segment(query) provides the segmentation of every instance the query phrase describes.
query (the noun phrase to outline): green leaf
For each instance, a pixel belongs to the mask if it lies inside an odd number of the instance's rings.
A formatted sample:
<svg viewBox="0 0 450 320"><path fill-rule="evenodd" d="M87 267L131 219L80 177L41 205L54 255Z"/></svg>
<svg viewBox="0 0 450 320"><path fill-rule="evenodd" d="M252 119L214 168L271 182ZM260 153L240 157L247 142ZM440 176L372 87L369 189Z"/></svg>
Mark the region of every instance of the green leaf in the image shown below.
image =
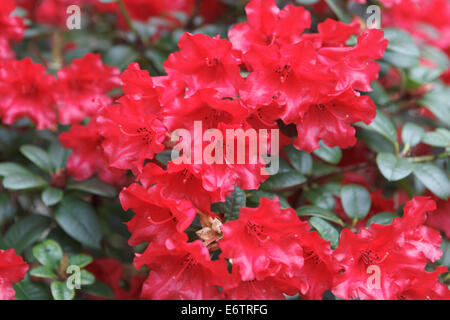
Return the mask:
<svg viewBox="0 0 450 320"><path fill-rule="evenodd" d="M384 36L389 42L388 46L384 55L383 60L388 62L397 67L402 68L410 68L419 65L419 57L420 53L413 39L410 34L403 30L394 28L384 28Z"/></svg>
<svg viewBox="0 0 450 320"><path fill-rule="evenodd" d="M310 174L312 170L313 164L312 156L304 151L298 150L294 147L294 146L290 145L285 148L285 149L292 167L302 174Z"/></svg>
<svg viewBox="0 0 450 320"><path fill-rule="evenodd" d="M91 179L80 182L69 184L67 187L67 189L77 190L105 197L113 197L117 196L117 191L115 187L96 178L91 178Z"/></svg>
<svg viewBox="0 0 450 320"><path fill-rule="evenodd" d="M444 128L439 128L435 130L437 131L431 132L426 132L423 137L422 142L429 145L437 147L449 147L450 145L450 131Z"/></svg>
<svg viewBox="0 0 450 320"><path fill-rule="evenodd" d="M423 84L431 82L435 80L441 75L442 71L438 69L429 67L422 66L418 66L409 70L408 78L414 82L416 83L415 87L417 87Z"/></svg>
<svg viewBox="0 0 450 320"><path fill-rule="evenodd" d="M7 194L2 194L4 193L0 194L0 226L6 221L10 219L14 216L17 211L17 206L12 203L11 200L10 196Z"/></svg>
<svg viewBox="0 0 450 320"><path fill-rule="evenodd" d="M50 145L49 150L49 156L53 167L56 173L57 172L66 167L66 163L69 155L70 155L71 150L63 148L60 143L55 141Z"/></svg>
<svg viewBox="0 0 450 320"><path fill-rule="evenodd" d="M82 287L82 291L88 294L93 295L98 297L102 297L112 299L114 298L114 294L110 287L103 282L97 280L94 284Z"/></svg>
<svg viewBox="0 0 450 320"><path fill-rule="evenodd" d="M24 145L20 147L20 152L28 159L38 167L44 171L46 172L50 172L52 170L52 166L50 158L47 152L40 148L32 145Z"/></svg>
<svg viewBox="0 0 450 320"><path fill-rule="evenodd" d="M31 174L30 171L22 166L15 163L9 162L2 162L4 163L0 163L0 176L5 176L19 174Z"/></svg>
<svg viewBox="0 0 450 320"><path fill-rule="evenodd" d="M326 146L322 141L319 142L320 147L314 151L313 152L316 156L325 161L329 163L335 164L339 163L342 157L342 152L340 148L338 147L333 147L333 148Z"/></svg>
<svg viewBox="0 0 450 320"><path fill-rule="evenodd" d="M333 212L330 210L325 209L318 207L310 205L308 205L297 208L297 214L300 216L315 216L336 223L340 225L344 225L343 221Z"/></svg>
<svg viewBox="0 0 450 320"><path fill-rule="evenodd" d="M49 300L50 298L47 287L42 283L34 283L28 280L24 280L13 284L13 287L15 291L15 295L17 300Z"/></svg>
<svg viewBox="0 0 450 320"><path fill-rule="evenodd" d="M417 102L422 105L429 109L440 121L450 127L450 87L438 86L431 91L427 92L423 98Z"/></svg>
<svg viewBox="0 0 450 320"><path fill-rule="evenodd" d="M286 198L275 193L268 192L261 190L252 190L249 195L248 198L248 202L250 202L256 205L259 205L261 197L265 197L272 200L276 197L279 199L281 206L282 209L291 208L291 207Z"/></svg>
<svg viewBox="0 0 450 320"><path fill-rule="evenodd" d="M126 68L130 63L134 61L138 58L139 54L135 51L129 46L125 45L115 45L108 50L104 56L103 59L104 64L116 66L121 69Z"/></svg>
<svg viewBox="0 0 450 320"><path fill-rule="evenodd" d="M55 211L54 215L57 222L66 233L75 239L86 245L96 247L101 239L101 230L97 216L91 205L78 198L71 196L66 196L61 202Z"/></svg>
<svg viewBox="0 0 450 320"><path fill-rule="evenodd" d="M377 114L373 122L369 126L361 122L356 125L366 129L374 131L378 133L386 138L394 144L397 142L397 136L395 127L390 118L389 118L379 109L377 109Z"/></svg>
<svg viewBox="0 0 450 320"><path fill-rule="evenodd" d="M43 242L33 247L32 252L35 258L43 265L52 268L59 268L60 264L63 254L62 250L60 246L55 240L48 239Z"/></svg>
<svg viewBox="0 0 450 320"><path fill-rule="evenodd" d="M261 189L266 190L279 190L287 188L294 186L299 185L306 181L306 178L301 174L296 171L291 167L290 167L288 163L282 159L280 159L279 170L277 174L269 176L269 178L261 185Z"/></svg>
<svg viewBox="0 0 450 320"><path fill-rule="evenodd" d="M95 276L91 273L85 270L81 270L80 275L80 284L83 285L90 285L94 284L95 280Z"/></svg>
<svg viewBox="0 0 450 320"><path fill-rule="evenodd" d="M333 249L337 247L339 242L339 233L336 228L333 227L330 223L326 221L321 218L313 216L308 220L311 225L319 234L324 240L329 241L331 246Z"/></svg>
<svg viewBox="0 0 450 320"><path fill-rule="evenodd" d="M54 205L60 202L63 196L63 191L59 189L51 187L48 187L42 192L41 197L42 200L45 205L50 206Z"/></svg>
<svg viewBox="0 0 450 320"><path fill-rule="evenodd" d="M36 242L48 228L50 224L50 219L40 215L32 215L21 219L9 228L4 237L3 241L5 245L9 248L15 248L16 253L20 253L29 246Z"/></svg>
<svg viewBox="0 0 450 320"><path fill-rule="evenodd" d="M75 297L75 293L74 289L69 289L66 283L65 282L57 281L53 281L51 284L51 292L54 300L71 300Z"/></svg>
<svg viewBox="0 0 450 320"><path fill-rule="evenodd" d="M404 158L397 157L392 154L388 153L378 153L376 160L377 164L382 174L387 180L392 181L397 181L402 179L410 175L413 170L413 166L411 162Z"/></svg>
<svg viewBox="0 0 450 320"><path fill-rule="evenodd" d="M447 267L448 268L450 268L450 241L443 237L442 242L440 248L443 252L443 253L442 257L436 262Z"/></svg>
<svg viewBox="0 0 450 320"><path fill-rule="evenodd" d="M376 153L384 152L393 153L395 152L395 148L391 141L390 141L382 135L374 131L369 130L365 129L361 129L356 132L356 137L367 145L370 149Z"/></svg>
<svg viewBox="0 0 450 320"><path fill-rule="evenodd" d="M350 15L347 13L346 2L343 0L325 0L325 1L331 9L342 22L346 23L350 23L352 19Z"/></svg>
<svg viewBox="0 0 450 320"><path fill-rule="evenodd" d="M296 0L297 3L301 5L309 5L317 3L320 0Z"/></svg>
<svg viewBox="0 0 450 320"><path fill-rule="evenodd" d="M414 165L413 173L415 177L432 192L437 196L442 199L447 200L450 196L450 182L448 177L442 169L431 163L418 163Z"/></svg>
<svg viewBox="0 0 450 320"><path fill-rule="evenodd" d="M316 187L310 189L305 191L304 194L305 198L316 206L324 209L333 210L335 206L335 201L334 196L340 196L340 186L335 183L329 183L324 185Z"/></svg>
<svg viewBox="0 0 450 320"><path fill-rule="evenodd" d="M37 188L41 188L47 185L47 181L41 177L30 173L18 173L13 175L8 175L3 179L3 183L4 187L10 190L23 190Z"/></svg>
<svg viewBox="0 0 450 320"><path fill-rule="evenodd" d="M393 219L397 217L398 216L394 213L388 212L382 212L375 215L368 219L367 224L366 222L366 227L368 227L373 223L383 225L390 225L393 220Z"/></svg>
<svg viewBox="0 0 450 320"><path fill-rule="evenodd" d="M341 188L341 200L344 210L348 217L355 219L362 219L366 217L370 210L371 204L371 198L369 192L364 188L358 185L353 185L349 184L351 185L346 185Z"/></svg>
<svg viewBox="0 0 450 320"><path fill-rule="evenodd" d="M30 275L37 277L49 279L56 279L57 277L57 276L52 269L46 266L38 266L30 270Z"/></svg>
<svg viewBox="0 0 450 320"><path fill-rule="evenodd" d="M421 56L427 60L432 61L439 69L444 70L448 69L450 67L450 63L449 59L445 53L436 47L421 44Z"/></svg>
<svg viewBox="0 0 450 320"><path fill-rule="evenodd" d="M236 186L232 194L226 197L225 202L220 202L212 204L211 208L213 212L220 212L225 214L226 220L234 220L238 219L240 210L241 208L246 206L246 194L242 189Z"/></svg>
<svg viewBox="0 0 450 320"><path fill-rule="evenodd" d="M69 258L68 265L75 265L80 267L81 268L82 268L92 263L93 259L91 256L84 254L77 254L70 257Z"/></svg>
<svg viewBox="0 0 450 320"><path fill-rule="evenodd" d="M408 122L403 126L402 133L402 139L403 143L407 144L412 147L415 146L420 143L422 139L425 132L425 130L421 127L413 123L409 122Z"/></svg>

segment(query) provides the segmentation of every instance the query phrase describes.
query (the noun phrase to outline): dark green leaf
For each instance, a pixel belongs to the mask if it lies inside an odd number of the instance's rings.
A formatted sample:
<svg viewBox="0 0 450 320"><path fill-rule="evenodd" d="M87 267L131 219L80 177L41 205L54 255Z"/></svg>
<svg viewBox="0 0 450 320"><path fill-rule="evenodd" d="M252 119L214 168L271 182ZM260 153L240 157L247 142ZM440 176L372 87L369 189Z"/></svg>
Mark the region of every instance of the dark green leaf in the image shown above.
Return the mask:
<svg viewBox="0 0 450 320"><path fill-rule="evenodd" d="M81 270L80 275L80 284L83 285L90 285L94 284L95 280L95 276L91 273L85 270Z"/></svg>
<svg viewBox="0 0 450 320"><path fill-rule="evenodd" d="M319 234L324 240L329 241L331 246L333 249L337 247L339 242L339 233L336 228L335 228L328 222L318 217L312 217L308 220L311 225Z"/></svg>
<svg viewBox="0 0 450 320"><path fill-rule="evenodd" d="M0 176L5 176L19 174L31 174L30 171L22 166L15 163L9 162L2 162L4 163L0 163Z"/></svg>
<svg viewBox="0 0 450 320"><path fill-rule="evenodd" d="M20 147L20 152L34 164L41 169L46 172L50 172L52 170L52 166L50 158L47 152L40 148L32 145L24 145Z"/></svg>
<svg viewBox="0 0 450 320"><path fill-rule="evenodd" d="M82 291L91 295L97 296L98 297L102 297L112 299L114 298L114 294L110 287L103 282L97 280L94 284L82 287Z"/></svg>
<svg viewBox="0 0 450 320"><path fill-rule="evenodd" d="M213 212L220 212L225 214L226 220L233 220L238 219L240 210L241 208L246 206L246 196L245 192L241 189L239 187L235 186L233 193L227 197L225 202L213 203L211 207Z"/></svg>
<svg viewBox="0 0 450 320"><path fill-rule="evenodd" d="M450 131L444 128L439 128L435 130L437 131L431 132L426 132L423 137L422 142L429 145L439 147L449 147L450 145Z"/></svg>
<svg viewBox="0 0 450 320"><path fill-rule="evenodd" d="M66 165L67 159L70 154L70 149L67 149L63 148L59 142L54 142L50 145L49 150L49 156L55 172L57 172L62 169L66 167Z"/></svg>
<svg viewBox="0 0 450 320"><path fill-rule="evenodd" d="M369 212L371 205L371 198L369 192L365 188L358 185L353 185L349 184L351 185L346 185L341 188L341 200L344 210L348 217L355 219L362 219L366 217Z"/></svg>
<svg viewBox="0 0 450 320"><path fill-rule="evenodd" d="M372 223L384 225L390 225L393 220L393 219L397 217L397 215L393 213L389 212L382 212L375 215L368 219L367 224L366 222L366 227L369 227Z"/></svg>
<svg viewBox="0 0 450 320"><path fill-rule="evenodd" d="M42 192L41 197L42 200L45 205L50 206L54 205L60 202L63 196L63 191L59 189L51 187L48 187Z"/></svg>
<svg viewBox="0 0 450 320"><path fill-rule="evenodd" d="M397 67L404 68L410 68L418 65L419 61L419 57L420 53L413 39L410 34L403 30L394 28L384 28L384 37L389 40L388 47L382 59L386 61Z"/></svg>
<svg viewBox="0 0 450 320"><path fill-rule="evenodd" d="M15 291L15 295L17 300L49 300L50 296L47 287L42 283L34 283L28 280L24 280L13 284L13 287Z"/></svg>
<svg viewBox="0 0 450 320"><path fill-rule="evenodd" d="M450 87L437 86L434 90L427 92L423 98L418 102L424 106L428 109L441 121L448 126L450 126Z"/></svg>
<svg viewBox="0 0 450 320"><path fill-rule="evenodd" d="M3 179L3 183L4 187L10 190L23 190L37 188L41 188L47 185L47 182L41 177L30 173L24 174L26 173L18 173L16 174L8 175Z"/></svg>
<svg viewBox="0 0 450 320"><path fill-rule="evenodd" d="M89 246L97 246L101 238L101 232L99 222L96 214L91 205L78 198L71 196L66 196L61 202L57 208L54 215L56 220L63 230L72 237L80 242Z"/></svg>
<svg viewBox="0 0 450 320"><path fill-rule="evenodd" d="M16 253L20 253L29 246L36 242L46 230L50 224L50 219L40 215L32 215L21 219L9 228L4 237L3 241L5 245L9 248L14 248L16 251Z"/></svg>
<svg viewBox="0 0 450 320"><path fill-rule="evenodd" d="M342 225L344 224L342 220L333 212L330 210L325 209L318 207L310 205L308 205L297 208L297 214L300 216L315 216Z"/></svg>
<svg viewBox="0 0 450 320"><path fill-rule="evenodd" d="M421 127L413 123L409 122L408 122L403 126L402 133L402 139L403 143L407 144L412 147L415 146L420 143L425 132L425 130Z"/></svg>
<svg viewBox="0 0 450 320"><path fill-rule="evenodd" d="M389 118L379 109L377 109L377 113L376 117L373 122L369 126L361 122L357 125L363 128L374 131L378 133L386 138L394 144L397 142L397 135L395 127L390 118Z"/></svg>
<svg viewBox="0 0 450 320"><path fill-rule="evenodd" d="M326 146L322 141L319 142L320 147L314 151L313 152L316 156L325 161L329 163L335 164L339 163L342 157L342 152L340 148L338 147L333 147L333 148Z"/></svg>
<svg viewBox="0 0 450 320"><path fill-rule="evenodd" d="M413 164L406 159L397 157L392 154L386 153L379 153L376 158L377 164L380 170L384 177L390 181L397 181L402 179L408 176L413 171Z"/></svg>
<svg viewBox="0 0 450 320"><path fill-rule="evenodd" d="M260 205L259 204L261 197L264 197L270 199L274 199L276 196L279 199L281 206L282 209L289 208L291 207L286 198L275 193L268 192L260 190L251 190L248 198L248 202L251 202L256 205Z"/></svg>
<svg viewBox="0 0 450 320"><path fill-rule="evenodd" d="M290 145L285 148L285 149L291 163L292 167L302 174L310 174L312 170L313 162L311 155L303 151L297 149L291 145Z"/></svg>
<svg viewBox="0 0 450 320"><path fill-rule="evenodd" d="M107 197L114 197L117 195L117 191L115 187L100 180L96 178L91 178L91 179L80 182L69 184L67 187L68 189L84 191L85 192L102 196Z"/></svg>
<svg viewBox="0 0 450 320"><path fill-rule="evenodd" d="M17 206L11 202L10 196L7 194L0 194L0 226L6 221L10 219L14 216L17 211Z"/></svg>
<svg viewBox="0 0 450 320"><path fill-rule="evenodd" d="M448 177L446 173L442 169L431 163L418 163L414 165L413 173L415 177L432 192L437 196L442 199L447 200L450 196L450 182Z"/></svg>

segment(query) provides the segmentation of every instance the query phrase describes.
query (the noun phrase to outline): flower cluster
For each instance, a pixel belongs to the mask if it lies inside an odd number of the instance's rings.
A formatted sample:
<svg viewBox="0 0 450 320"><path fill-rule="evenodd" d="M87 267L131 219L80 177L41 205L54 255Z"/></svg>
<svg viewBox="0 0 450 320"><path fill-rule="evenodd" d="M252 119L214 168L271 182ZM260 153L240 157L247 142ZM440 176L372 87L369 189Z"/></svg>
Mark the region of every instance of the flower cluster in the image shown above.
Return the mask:
<svg viewBox="0 0 450 320"><path fill-rule="evenodd" d="M0 4L0 79L0 121L8 128L27 118L38 130L63 131L56 141L71 151L65 166L49 171L49 191L89 190L89 183L66 186L67 175L77 182L97 177L105 183L115 186L122 209L133 216L125 223L129 233L128 245L138 248L133 253L134 269L148 271L147 275L129 275L118 260L108 257L95 258L86 269L109 286L117 299L278 299L296 295L304 299L322 299L327 292L344 299L450 299L450 289L438 279L448 268L433 265L443 256L441 231L450 236L447 196L436 197L436 193L399 201L387 198L376 185L378 172L345 170L339 184L329 178L335 169L354 167L366 163L375 171L375 154L356 138L356 126L368 127L378 115L375 104L369 93L380 72L379 62L389 45L383 30L369 29L357 18L347 24L330 18L313 27L309 9L288 3L281 10L274 0L250 0L245 8L247 20L233 25L225 38L190 32L181 33L177 51L171 53L162 65L165 75L151 76L142 63L131 62L121 74L119 68L103 64L99 54L89 53L52 73L31 58L17 59L9 44L21 40L25 28L21 18L10 16L16 2L8 0ZM182 24L175 12L199 14L206 21L212 21L223 8L219 1L165 1L124 0L114 5L91 0L78 0L69 4L91 5L96 11L131 15L117 20L124 32L135 29L124 20L145 21L163 15L172 23L157 30L172 30ZM22 280L29 266L11 250L0 250L0 299L14 298L12 283ZM47 0L37 5L32 1L18 1L36 20L60 27L66 22L61 13L69 2L61 0ZM413 31L403 9L416 1L383 1L388 8L388 22ZM42 200L48 207L61 201L61 208L49 211L67 234L84 244L91 245L61 221L62 211L71 205L63 196L53 204L42 194ZM280 172L294 183L277 186L269 170L268 156L281 158ZM323 175L312 176L313 164L322 151L330 153L324 157L337 166L330 169L322 164ZM404 157L413 146L404 141L406 146L400 153L398 141L394 143L394 164L406 162L410 174L413 166ZM414 34L435 46L448 51L447 37L434 39ZM349 213L346 187L366 199L369 205L350 195L356 209ZM95 190L89 200L95 208L108 190ZM382 149L390 127L375 128ZM33 158L21 147L22 154L45 167L45 151ZM271 182L274 186L268 190L285 191L288 199L259 189ZM389 214L389 224L373 220L381 212ZM253 130L265 133L252 140L244 134ZM333 160L333 151L352 147ZM440 29L441 21L431 21L446 35L448 23ZM389 180L404 171L392 167ZM240 206L234 215L227 212L226 206ZM319 197L327 198L320 206L312 206ZM197 157L205 154L215 158L213 162ZM244 150L244 159L229 150ZM244 133L229 139L229 131ZM289 202L302 205L296 210L288 206ZM402 215L393 213L401 207L406 202ZM316 187L324 180L330 189ZM130 290L119 285L125 278ZM242 199L229 201L239 192ZM338 232L326 219L338 225ZM59 174L63 182L54 182ZM143 52L147 59L153 52ZM299 162L293 164L292 153ZM272 129L280 134L272 137Z"/></svg>

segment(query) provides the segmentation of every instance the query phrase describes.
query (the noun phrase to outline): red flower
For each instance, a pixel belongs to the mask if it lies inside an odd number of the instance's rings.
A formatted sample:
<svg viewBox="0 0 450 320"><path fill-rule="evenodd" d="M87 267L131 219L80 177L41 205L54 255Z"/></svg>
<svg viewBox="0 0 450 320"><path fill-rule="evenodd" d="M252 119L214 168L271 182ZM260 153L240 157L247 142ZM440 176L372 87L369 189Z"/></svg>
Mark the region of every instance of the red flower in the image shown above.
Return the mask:
<svg viewBox="0 0 450 320"><path fill-rule="evenodd" d="M16 41L20 41L23 36L25 28L23 21L20 17L15 16L11 16L11 14L15 9L16 5L14 0L3 0L0 4L0 59L11 59L15 56L14 52L10 49L9 44L9 40Z"/></svg>
<svg viewBox="0 0 450 320"><path fill-rule="evenodd" d="M81 121L86 117L90 117L95 116L99 108L103 105L108 105L112 103L111 98L107 96L107 93L120 85L119 73L119 69L115 67L110 67L103 64L98 54L87 53L83 58L73 60L71 65L60 69L57 73L58 78L57 89L57 102L59 110L59 119L60 123L65 124L77 123Z"/></svg>
<svg viewBox="0 0 450 320"><path fill-rule="evenodd" d="M332 291L336 296L347 299L359 297L361 299L394 299L402 291L404 272L424 272L428 260L435 261L443 254L439 249L441 239L438 232L422 225L426 218L426 212L435 208L434 202L422 197L416 197L404 207L404 217L395 219L389 226L373 224L367 229L361 229L357 235L346 229L342 230L339 247L333 252L337 262L336 269L338 273L334 279L334 286Z"/></svg>
<svg viewBox="0 0 450 320"><path fill-rule="evenodd" d="M46 74L46 70L42 65L32 62L31 58L26 58L20 61L14 60L0 61L0 116L5 124L11 124L24 117L28 117L32 122L36 124L38 130L54 128L56 122L55 103L52 91L55 83L55 79L53 75Z"/></svg>
<svg viewBox="0 0 450 320"><path fill-rule="evenodd" d="M29 268L26 262L18 255L17 256L12 248L7 250L0 250L0 300L15 300L15 292L12 286L12 284L22 280Z"/></svg>
<svg viewBox="0 0 450 320"><path fill-rule="evenodd" d="M190 201L194 206L196 208L206 213L210 212L211 203L225 200L220 197L220 189L216 191L212 192L207 191L203 186L201 178L199 165L175 164L170 160L167 165L167 171L152 163L148 163L144 168L141 175L139 176L139 180L146 188L156 183L161 191L161 196L170 199L182 199Z"/></svg>
<svg viewBox="0 0 450 320"><path fill-rule="evenodd" d="M302 246L299 241L300 235L307 232L309 228L308 224L299 220L294 209L287 209L281 210L278 199L270 200L262 197L258 208L242 208L239 214L239 219L227 222L222 226L223 238L219 243L223 256L232 260L233 266L239 267L240 274L243 281L260 280L269 276L294 277L299 275L304 263Z"/></svg>
<svg viewBox="0 0 450 320"><path fill-rule="evenodd" d="M167 240L165 244L150 244L143 254L137 254L134 263L138 269L143 265L148 266L151 270L149 275L143 286L142 295L143 298L160 300L165 299L201 300L210 299L219 299L219 292L218 287L227 281L228 277L227 265L225 260L211 261L209 252L199 240L190 243Z"/></svg>
<svg viewBox="0 0 450 320"><path fill-rule="evenodd" d="M87 126L77 124L73 124L68 132L63 133L58 137L64 147L72 149L72 153L69 157L67 163L67 169L69 174L76 180L85 180L97 173L100 179L109 183L121 185L125 184L127 179L123 170L112 168L109 167L103 151L101 147L102 138L97 131L97 123L93 118Z"/></svg>
<svg viewBox="0 0 450 320"><path fill-rule="evenodd" d="M135 172L141 171L146 159L153 159L154 155L164 150L163 142L166 138L166 129L162 122L153 114L152 108L147 105L144 100L133 100L125 96L119 99L119 105L111 105L101 110L97 119L100 134L105 138L102 144L104 152L108 159L110 166L121 169L131 169Z"/></svg>
<svg viewBox="0 0 450 320"><path fill-rule="evenodd" d="M252 0L247 4L245 9L248 21L234 25L228 34L234 48L246 52L254 45L287 44L297 43L301 38L301 35L304 30L310 27L311 22L310 13L302 7L295 6L290 4L286 6L281 10L277 7L275 0Z"/></svg>
<svg viewBox="0 0 450 320"><path fill-rule="evenodd" d="M132 209L135 215L127 224L131 235L129 240L129 244L134 246L144 241L162 243L167 239L174 236L179 237L186 242L187 236L183 233L191 224L197 212L189 201L177 199L167 199L162 196L158 186L153 186L147 189L136 183L134 183L120 193L120 200L124 210Z"/></svg>
<svg viewBox="0 0 450 320"><path fill-rule="evenodd" d="M434 196L433 198L437 204L437 209L434 211L428 213L428 217L426 221L426 225L441 231L445 234L446 237L450 239L450 200L443 200L438 198Z"/></svg>
<svg viewBox="0 0 450 320"><path fill-rule="evenodd" d="M233 97L237 95L236 87L238 86L241 80L239 67L240 61L239 52L233 50L230 43L224 39L220 39L219 36L212 38L202 34L193 34L186 33L182 35L178 44L180 51L170 55L168 60L164 64L164 68L169 75L177 75L181 76L188 86L188 92L193 93L202 88L215 88L222 96L229 97Z"/></svg>
<svg viewBox="0 0 450 320"><path fill-rule="evenodd" d="M304 265L301 274L293 281L297 286L299 288L300 294L303 298L318 300L322 299L324 292L332 288L332 280L335 274L334 265L334 261L332 257L332 251L330 247L330 243L321 238L316 231L303 234L300 240L301 245L303 249L303 255Z"/></svg>

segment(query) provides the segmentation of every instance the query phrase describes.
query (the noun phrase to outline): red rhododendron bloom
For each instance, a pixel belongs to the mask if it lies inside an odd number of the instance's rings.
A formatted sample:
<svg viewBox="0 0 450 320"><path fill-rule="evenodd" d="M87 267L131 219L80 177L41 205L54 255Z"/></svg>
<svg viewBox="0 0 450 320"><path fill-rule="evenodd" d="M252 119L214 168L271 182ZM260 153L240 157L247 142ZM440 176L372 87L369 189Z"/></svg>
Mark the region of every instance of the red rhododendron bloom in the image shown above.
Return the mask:
<svg viewBox="0 0 450 320"><path fill-rule="evenodd" d="M334 279L333 293L338 296L347 299L359 297L361 299L395 299L402 290L403 273L408 272L425 272L425 266L428 260L435 261L443 254L439 249L441 238L438 232L428 227L422 225L426 218L426 212L435 209L434 202L422 197L416 197L404 207L404 217L395 219L389 226L373 224L367 229L361 229L357 235L348 229L342 230L339 246L334 253L337 263L338 274ZM379 282L372 283L369 275L375 272Z"/></svg>
<svg viewBox="0 0 450 320"><path fill-rule="evenodd" d="M56 117L54 96L52 91L55 83L55 79L53 75L46 74L46 70L42 65L32 62L31 58L26 58L19 61L14 60L0 61L0 116L5 124L11 124L22 118L27 117L36 125L38 130L54 128L56 124Z"/></svg>
<svg viewBox="0 0 450 320"><path fill-rule="evenodd" d="M11 50L9 46L9 41L20 41L23 36L25 28L23 21L20 17L15 16L11 16L11 14L14 10L16 6L14 0L5 0L0 3L0 59L10 59L14 58L15 54Z"/></svg>
<svg viewBox="0 0 450 320"><path fill-rule="evenodd" d="M130 245L136 245L144 241L155 243L153 242L163 243L167 238L181 236L186 242L187 236L183 232L187 229L192 222L196 214L196 211L190 202L186 200L174 199L167 199L162 196L158 186L153 186L146 190L145 188L138 184L134 183L120 193L120 198L122 206L124 210L132 209L135 215L127 224L132 235L129 241ZM173 233L180 233L175 235Z"/></svg>
<svg viewBox="0 0 450 320"><path fill-rule="evenodd" d="M13 249L7 250L0 250L0 300L15 300L15 292L12 286L12 284L17 282L23 279L25 275L29 268L27 264L23 260L20 256L16 255Z"/></svg>
<svg viewBox="0 0 450 320"><path fill-rule="evenodd" d="M215 88L222 96L229 97L233 97L237 95L236 88L241 80L239 67L240 61L239 52L233 50L231 45L227 40L216 37L212 38L205 35L199 34L192 35L188 33L182 35L178 44L180 51L170 55L168 60L164 64L164 68L169 75L177 75L181 76L188 86L189 92L193 93L201 88Z"/></svg>
<svg viewBox="0 0 450 320"><path fill-rule="evenodd" d="M149 299L193 299L198 300L219 298L219 291L217 287L226 282L228 273L225 260L211 261L209 252L203 244L199 240L189 243L167 240L165 244L150 244L143 254L137 254L134 263L138 269L143 265L148 266L151 270L149 276L143 285L142 297Z"/></svg>
<svg viewBox="0 0 450 320"><path fill-rule="evenodd" d="M103 105L108 105L112 103L112 99L106 94L110 91L120 85L119 73L119 69L107 66L103 64L98 54L87 53L83 58L78 59L74 59L70 65L60 69L57 73L58 78L56 95L59 112L59 122L65 124L78 123L86 117L90 117L95 116L99 108Z"/></svg>
<svg viewBox="0 0 450 320"><path fill-rule="evenodd" d="M67 168L68 172L75 180L84 180L97 173L100 179L109 183L121 185L127 181L123 170L109 167L104 152L100 147L103 138L98 133L96 120L94 119L86 126L74 124L68 132L63 133L58 137L64 147L72 149L72 154L68 157Z"/></svg>
<svg viewBox="0 0 450 320"><path fill-rule="evenodd" d="M248 21L234 25L230 30L228 35L232 43L234 48L246 52L250 49L252 45L269 45L274 43L281 44L289 44L297 42L301 39L301 35L304 30L310 27L311 21L310 14L305 8L292 5L287 5L281 11L277 6L274 0L253 0L248 3L245 9Z"/></svg>
<svg viewBox="0 0 450 320"><path fill-rule="evenodd" d="M281 209L278 199L270 200L262 197L259 208L243 208L240 212L238 220L226 222L222 227L224 237L219 243L223 256L232 259L234 265L239 266L240 275L243 281L258 279L263 279L268 276L274 276L278 275L290 277L299 276L304 263L302 246L299 241L300 235L308 231L310 226L298 219L297 215L293 209Z"/></svg>
<svg viewBox="0 0 450 320"><path fill-rule="evenodd" d="M102 146L111 166L115 168L126 169L130 169L140 171L144 164L144 160L149 159L153 159L154 155L164 150L163 142L166 138L166 129L162 122L154 115L151 109L141 100L133 100L125 96L118 100L119 104L105 107L99 114L97 120L99 127L99 132L104 138Z"/></svg>

